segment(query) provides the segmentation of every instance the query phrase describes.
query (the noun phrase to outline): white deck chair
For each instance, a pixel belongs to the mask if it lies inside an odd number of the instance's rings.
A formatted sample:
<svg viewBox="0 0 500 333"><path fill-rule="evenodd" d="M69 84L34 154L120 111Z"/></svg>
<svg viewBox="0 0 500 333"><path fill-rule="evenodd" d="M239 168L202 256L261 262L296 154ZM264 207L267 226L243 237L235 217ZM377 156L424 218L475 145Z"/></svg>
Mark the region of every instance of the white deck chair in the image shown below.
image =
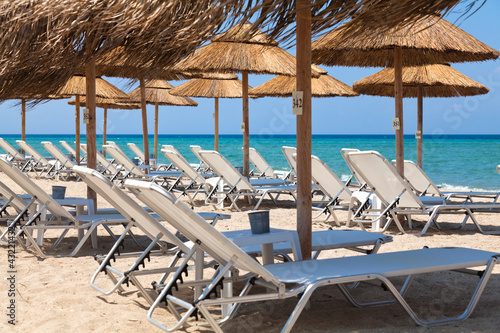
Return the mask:
<svg viewBox="0 0 500 333"><path fill-rule="evenodd" d="M326 195L331 199L323 208L318 208L322 210L315 218L320 216L322 214L326 214L325 220L328 219L329 215L332 215L337 226L341 225L335 214L335 209L342 209L344 210L349 209L350 203L352 199L352 192L338 177L327 164L313 154L311 157L311 171L312 179L316 186Z"/></svg>
<svg viewBox="0 0 500 333"><path fill-rule="evenodd" d="M440 228L437 221L439 214L465 214L465 217L460 227L462 227L467 221L470 218L478 230L485 234L498 234L498 231L484 231L475 217L475 212L487 212L489 213L500 212L500 204L456 204L438 197L418 197L410 186L399 175L393 165L377 152L373 151L367 151L363 152L355 152L347 154L347 157L357 173L364 179L375 194L382 201L386 208L382 211L375 211L361 207L353 216L352 221L359 224L368 223L387 215L391 217L385 226L383 231L385 231L390 223L394 220L401 232L405 232L402 227L397 218L397 214L406 215L410 218L413 215L424 215L429 217L421 232L415 235L422 236L433 223L438 228Z"/></svg>
<svg viewBox="0 0 500 333"><path fill-rule="evenodd" d="M7 236L9 232L9 227L13 227L17 225L28 220L28 211L27 202L20 196L11 190L8 186L1 182L0 183L0 220L6 222L6 226L5 230L1 233L0 238L0 244L6 245L8 244L8 240ZM12 212L8 211L9 206L12 210ZM28 201L32 198L30 197Z"/></svg>
<svg viewBox="0 0 500 333"><path fill-rule="evenodd" d="M66 174L65 181L70 177L72 173L72 169L76 164L72 161L58 148L52 143L48 141L43 141L45 142L41 142L42 146L56 159L59 164L54 170L54 176L58 176L64 173ZM78 177L77 180L78 182Z"/></svg>
<svg viewBox="0 0 500 333"><path fill-rule="evenodd" d="M174 331L188 323L188 319L199 312L215 332L222 332L220 325L235 316L239 306L244 303L301 297L281 332L290 332L302 311L317 288L328 285L337 285L350 302L358 306L375 304L359 304L344 284L352 282L368 281L381 282L391 293L417 324L424 326L454 322L468 318L474 309L491 275L498 258L498 253L462 248L442 248L414 250L370 255L316 260L294 261L262 266L222 234L203 220L184 203L175 199L164 189L155 184L131 180L127 180L126 185L135 195L193 242L193 248L148 311L148 320L163 330ZM419 318L406 301L405 294L410 285L414 275L455 270L466 272L472 268L485 267L477 287L465 311L456 317L425 321ZM211 282L194 302L182 300L181 295L174 295L174 288L178 283L187 262L199 247L221 264L212 277ZM252 273L253 277L246 284L239 295L230 297L219 297L216 288L227 274L235 271ZM168 327L160 321L155 311L164 301L178 321L175 325ZM232 307L227 316L218 322L208 310L227 303ZM398 291L389 279L393 277L408 277L402 290ZM264 286L263 292L250 292L254 285ZM391 301L381 301L376 304L386 304ZM215 293L215 298L210 297Z"/></svg>
<svg viewBox="0 0 500 333"><path fill-rule="evenodd" d="M134 164L122 151L111 145L104 145L103 148L105 148L107 153L124 169L121 181L126 178L132 177L154 181L161 178L161 183L164 184L168 178L175 178L180 176L182 172L176 171L153 171L149 170L148 166L142 167ZM111 181L117 179L118 173L112 177ZM147 175L143 170L144 168L148 169L149 173Z"/></svg>
<svg viewBox="0 0 500 333"><path fill-rule="evenodd" d="M120 212L125 217L132 222L127 225L126 231L122 234L108 254L103 256L94 256L99 263L99 267L91 278L91 286L106 295L108 295L118 290L123 291L122 284L130 282L137 287L142 296L152 305L153 300L144 288L137 277L149 274L154 274L171 272L175 271L175 265L181 256L174 256L169 266L164 270L155 269L151 270L145 269L145 260L149 259L150 255L155 254L163 255L170 254L180 251L187 253L191 249L159 223L156 223L157 216L151 215L139 205L121 189L117 187L95 170L80 166L75 166L74 171L79 174L83 181ZM122 253L119 249L126 234L133 226L137 227L149 237L152 241L143 252L135 253ZM125 271L121 271L112 266L111 260L115 261L119 258L129 258L131 257L136 258L132 265ZM98 284L98 277L102 271L113 282L113 286L106 290L102 289ZM168 249L166 244L173 244L173 248ZM159 252L156 247L160 248ZM139 268L142 264L143 268Z"/></svg>
<svg viewBox="0 0 500 333"><path fill-rule="evenodd" d="M33 171L35 172L40 171L37 176L40 177L46 171L48 175L54 169L57 161L53 157L52 159L48 159L41 155L38 151L33 148L27 143L21 140L16 140L16 143L27 153L31 156L30 163L28 167L28 171Z"/></svg>
<svg viewBox="0 0 500 333"><path fill-rule="evenodd" d="M254 167L255 168L251 170L250 175L252 176L254 175L258 177L276 178L276 175L273 169L256 149L252 148L249 148L249 158Z"/></svg>
<svg viewBox="0 0 500 333"><path fill-rule="evenodd" d="M488 203L496 203L500 195L500 192L486 191L464 191L460 192L446 191L442 191L438 188L421 168L415 162L408 160L404 160L404 171L405 179L412 187L416 191L417 195L432 196L438 196L446 199L457 198L464 199L464 203L472 203L478 200L488 199ZM395 165L395 159L391 162Z"/></svg>
<svg viewBox="0 0 500 333"><path fill-rule="evenodd" d="M96 159L99 164L100 168L100 172L103 174L109 174L114 175L118 173L119 171L116 166L111 163L103 154L98 151L96 151ZM87 155L87 144L81 144L80 147L82 152L86 155Z"/></svg>
<svg viewBox="0 0 500 333"><path fill-rule="evenodd" d="M184 155L183 155L172 145L162 145L162 149L164 149L175 152L177 154L187 161L187 160ZM199 163L189 163L191 167L197 171L202 171L205 166L204 166L200 160ZM167 165L167 170L173 169L174 171L176 167L172 162L168 167ZM195 155L198 160L199 160L199 156ZM200 148L200 150L202 150L201 147ZM195 146L198 147L200 147L199 146Z"/></svg>
<svg viewBox="0 0 500 333"><path fill-rule="evenodd" d="M283 178L286 179L295 175L297 175L296 166L296 160L292 157L294 156L292 155L297 153L297 149L295 147L283 146L281 149L291 169L289 173Z"/></svg>
<svg viewBox="0 0 500 333"><path fill-rule="evenodd" d="M132 152L139 158L141 164L144 164L145 158L144 152L134 143L127 143L127 145Z"/></svg>
<svg viewBox="0 0 500 333"><path fill-rule="evenodd" d="M346 156L350 153L355 152L359 152L360 150L359 149L343 148L342 147L341 151L341 155L346 163L346 164L351 172L351 177L346 181L346 185L351 185L351 184L357 187L362 190L366 188L367 185L360 175L356 174L356 171L352 166ZM357 183L354 182L355 179Z"/></svg>
<svg viewBox="0 0 500 333"><path fill-rule="evenodd" d="M57 256L74 256L81 248L97 227L102 225L109 231L106 227L106 224L121 224L129 222L124 216L115 214L91 214L74 216L23 173L4 159L0 157L0 170L9 177L31 196L31 200L26 203L26 209L31 208L34 204L38 204L38 208L24 224L11 226L16 229L15 236L21 245L25 246L23 240L20 238L23 233L28 239L40 256L45 258L49 256L42 249L32 235L33 231L62 230L62 233L52 247L57 247L65 236L69 230L87 230L78 243L70 253L65 255L54 255ZM96 238L92 237L93 245L96 248ZM46 214L47 210L50 214Z"/></svg>
<svg viewBox="0 0 500 333"><path fill-rule="evenodd" d="M201 146L197 145L190 145L190 149L200 162L199 166L195 169L198 171L203 172L213 172L213 170L210 170L209 166L203 161L203 157L198 153L204 149Z"/></svg>
<svg viewBox="0 0 500 333"><path fill-rule="evenodd" d="M76 149L71 146L70 144L63 140L59 141L59 142L64 149L70 154L76 159ZM85 153L81 154L80 155L80 164L85 161ZM80 150L82 153L81 145L80 143Z"/></svg>
<svg viewBox="0 0 500 333"><path fill-rule="evenodd" d="M269 180L263 179L256 179L252 184L236 170L226 158L216 151L200 151L199 153L205 163L220 177L219 182L225 182L230 189L224 192L224 198L228 198L232 203L231 207L233 206L239 211L241 211L236 202L240 196L245 196L252 198L260 197L253 210L259 209L258 208L267 194L275 204L277 198L280 194L285 193L289 194L296 200L295 194L296 190L296 186L286 184L282 179L273 179ZM214 190L206 197L206 204L214 204L212 195L222 186L214 186ZM275 199L271 194L277 194Z"/></svg>
<svg viewBox="0 0 500 333"><path fill-rule="evenodd" d="M200 191L203 192L207 189L207 185L205 178L215 176L212 173L208 174L200 174L199 172L192 168L188 161L186 161L184 157L176 152L162 147L161 151L164 156L172 163L181 174L174 183L170 185L169 191L176 190L174 191L179 191L183 194L187 195L192 205L196 196ZM183 184L181 180L185 177L191 181L187 184Z"/></svg>
<svg viewBox="0 0 500 333"><path fill-rule="evenodd" d="M25 158L25 157L22 153L17 150L5 140L2 138L0 138L0 147L7 153L6 158L7 160L16 165L21 169L24 170L29 163L29 160Z"/></svg>

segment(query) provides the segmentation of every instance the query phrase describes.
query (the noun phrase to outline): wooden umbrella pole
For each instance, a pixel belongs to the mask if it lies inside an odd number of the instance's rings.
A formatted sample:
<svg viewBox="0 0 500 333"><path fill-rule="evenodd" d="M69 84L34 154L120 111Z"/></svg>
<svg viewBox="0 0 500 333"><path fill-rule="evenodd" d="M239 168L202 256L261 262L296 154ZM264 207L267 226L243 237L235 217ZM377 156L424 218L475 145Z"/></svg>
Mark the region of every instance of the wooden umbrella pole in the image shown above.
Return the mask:
<svg viewBox="0 0 500 333"><path fill-rule="evenodd" d="M75 99L75 146L76 155L75 157L77 164L80 164L80 96L76 94Z"/></svg>
<svg viewBox="0 0 500 333"><path fill-rule="evenodd" d="M143 143L145 159L144 163L145 165L149 165L149 148L148 137L147 118L146 101L145 86L144 79L140 79L140 85L141 103L142 117L143 139Z"/></svg>
<svg viewBox="0 0 500 333"><path fill-rule="evenodd" d="M248 71L242 71L242 88L243 110L243 131L244 129L243 136L243 175L249 178L249 171L250 173L249 164L249 117L248 94Z"/></svg>
<svg viewBox="0 0 500 333"><path fill-rule="evenodd" d="M22 125L22 135L21 139L24 141L26 141L26 99L24 98L21 99L22 104L21 115L22 121L21 119ZM24 154L24 150L22 150L23 155Z"/></svg>
<svg viewBox="0 0 500 333"><path fill-rule="evenodd" d="M395 116L399 121L399 129L396 129L396 167L398 172L400 176L404 178L404 157L403 114L403 93L402 70L402 49L399 47L395 47L394 52L394 62L395 84Z"/></svg>
<svg viewBox="0 0 500 333"><path fill-rule="evenodd" d="M158 139L158 131L159 113L159 105L156 101L155 106L155 122L154 127L155 125L154 134L154 158L157 160Z"/></svg>
<svg viewBox="0 0 500 333"><path fill-rule="evenodd" d="M422 168L423 152L423 86L419 84L418 91L418 99L417 122L417 130L419 134L417 138L417 165Z"/></svg>
<svg viewBox="0 0 500 333"><path fill-rule="evenodd" d="M107 144L106 143L107 137L106 139L107 133L107 108L104 108L103 131L103 145ZM104 149L103 150L103 155L106 156L106 153Z"/></svg>
<svg viewBox="0 0 500 333"><path fill-rule="evenodd" d="M214 150L217 151L219 150L219 98L216 97L215 100L214 123L215 121L214 128Z"/></svg>
<svg viewBox="0 0 500 333"><path fill-rule="evenodd" d="M303 92L302 115L297 115L297 134L296 138L297 142L297 228L303 260L311 259L312 206L311 189L311 148L312 144L311 119L312 108L311 101L311 17L310 0L297 0L296 4L297 16L297 29L296 64L297 68L296 85L296 89Z"/></svg>
<svg viewBox="0 0 500 333"><path fill-rule="evenodd" d="M86 76L86 107L89 113L89 118L86 127L87 151L87 167L94 169L96 169L96 120L95 116L96 104L96 91L95 78L96 74L95 67L95 60L93 59L86 64L85 72ZM87 186L87 198L94 200L94 209L97 210L97 193ZM91 213L95 214L95 211Z"/></svg>

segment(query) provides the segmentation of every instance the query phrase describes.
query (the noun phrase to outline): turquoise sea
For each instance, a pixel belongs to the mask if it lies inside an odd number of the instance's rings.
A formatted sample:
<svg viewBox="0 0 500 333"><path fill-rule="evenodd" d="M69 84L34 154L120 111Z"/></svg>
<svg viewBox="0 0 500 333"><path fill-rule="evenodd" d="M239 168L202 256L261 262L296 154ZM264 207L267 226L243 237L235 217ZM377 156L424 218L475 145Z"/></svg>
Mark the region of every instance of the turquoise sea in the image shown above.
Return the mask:
<svg viewBox="0 0 500 333"><path fill-rule="evenodd" d="M433 136L424 136L423 157L423 168L430 178L437 184L449 189L473 189L500 190L500 175L496 170L496 166L500 164L500 135L448 135L439 137ZM312 153L326 162L339 177L345 178L349 175L349 171L340 154L340 148L356 148L362 150L374 150L378 151L390 160L395 158L395 143L393 135L314 135L312 141ZM289 169L286 161L281 151L281 146L295 146L295 135L276 135L272 136L250 135L250 146L256 148L274 169L281 170ZM196 162L196 158L189 149L189 145L199 145L205 149L213 149L214 140L212 135L159 135L159 145L166 144L174 145L190 162ZM242 165L242 135L221 135L219 141L219 150L233 165L238 166ZM58 142L64 140L74 145L74 135L27 135L26 141L43 154L45 151L39 142L50 141L56 144L62 151L66 152ZM131 158L135 157L126 145L129 141L135 143L142 148L142 135L108 135L107 140L116 142ZM416 139L409 134L405 139L405 159L416 161ZM2 135L3 138L17 148L15 141L20 139L20 135ZM166 158L159 152L159 163L167 162ZM151 135L149 139L151 154L153 151L153 138ZM102 143L102 136L97 136L98 143ZM82 136L82 142L85 142L85 136Z"/></svg>

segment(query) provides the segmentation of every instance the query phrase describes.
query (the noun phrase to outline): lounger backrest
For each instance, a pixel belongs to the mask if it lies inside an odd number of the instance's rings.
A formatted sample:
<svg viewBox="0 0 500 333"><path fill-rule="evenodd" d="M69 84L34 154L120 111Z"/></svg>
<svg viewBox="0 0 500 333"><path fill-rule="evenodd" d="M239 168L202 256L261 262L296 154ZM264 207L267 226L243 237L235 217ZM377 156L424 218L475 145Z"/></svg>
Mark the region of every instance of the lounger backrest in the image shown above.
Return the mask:
<svg viewBox="0 0 500 333"><path fill-rule="evenodd" d="M153 239L162 232L163 240L176 245L183 251L187 253L189 248L157 221L135 201L121 189L112 183L95 170L80 166L76 166L72 169L84 180L86 184L107 201L123 215L128 219L135 222L138 227L152 239Z"/></svg>
<svg viewBox="0 0 500 333"><path fill-rule="evenodd" d="M67 168L70 169L75 165L71 160L69 160L67 156L55 146L52 142L46 141L40 143L42 144L42 145L53 157Z"/></svg>
<svg viewBox="0 0 500 333"><path fill-rule="evenodd" d="M297 149L295 147L283 146L282 149L282 151L286 159L290 166L292 171L296 174L297 174L296 167L296 160L292 157L294 156L292 155L297 153Z"/></svg>
<svg viewBox="0 0 500 333"><path fill-rule="evenodd" d="M343 200L350 201L352 193L331 169L326 163L316 156L312 155L311 160L312 179L320 188L323 192L333 198L337 196Z"/></svg>
<svg viewBox="0 0 500 333"><path fill-rule="evenodd" d="M175 198L163 188L156 184L150 184L143 181L129 180L125 180L125 186L135 194L142 201L162 218L178 230L190 240L198 244L208 254L223 265L233 260L234 266L240 270L254 273L260 276L269 282L279 285L279 281L268 271L255 260L228 239L207 222L182 201Z"/></svg>
<svg viewBox="0 0 500 333"><path fill-rule="evenodd" d="M58 217L65 218L75 221L74 217L65 209L29 178L21 171L17 168L11 165L9 162L2 158L0 158L0 169L9 177L21 187L27 193L33 197L35 197L37 201L40 205L46 204L47 210Z"/></svg>
<svg viewBox="0 0 500 333"><path fill-rule="evenodd" d="M273 178L274 176L274 171L271 167L267 162L256 149L252 148L249 148L249 157L250 161L256 168L260 173L264 173L265 176L269 178Z"/></svg>
<svg viewBox="0 0 500 333"><path fill-rule="evenodd" d="M76 155L76 150L69 144L65 141L62 140L58 142L69 152L69 153L74 155L75 157Z"/></svg>
<svg viewBox="0 0 500 333"><path fill-rule="evenodd" d="M106 141L106 143L107 144L103 145L103 151L106 151L105 145L109 145L113 146L116 150L120 151L122 154L126 156L126 155L120 147L113 141Z"/></svg>
<svg viewBox="0 0 500 333"><path fill-rule="evenodd" d="M425 191L426 194L442 196L441 192L420 167L414 162L409 160L404 160L404 174L405 178L415 190L421 193ZM396 161L392 161L393 165Z"/></svg>
<svg viewBox="0 0 500 333"><path fill-rule="evenodd" d="M0 147L8 153L9 156L10 154L10 158L14 158L16 160L21 161L25 161L25 157L18 151L13 147L6 141L2 138L0 138Z"/></svg>
<svg viewBox="0 0 500 333"><path fill-rule="evenodd" d="M390 162L383 157L380 153L373 151L365 151L361 152L355 152L347 154L347 157L350 161L355 169L362 177L379 198L386 204L393 202L403 192L396 207L407 208L414 208L423 209L425 207L408 184L404 181Z"/></svg>
<svg viewBox="0 0 500 333"><path fill-rule="evenodd" d="M183 155L172 145L162 145L162 148L160 149L163 149L175 152L176 153L181 156Z"/></svg>
<svg viewBox="0 0 500 333"><path fill-rule="evenodd" d="M145 161L145 157L143 152L136 144L132 143L127 143L127 145L132 151L141 161Z"/></svg>
<svg viewBox="0 0 500 333"><path fill-rule="evenodd" d="M5 201L11 200L10 204L9 205L11 206L18 212L22 211L25 206L26 206L26 202L18 195L14 192L6 185L4 183L0 182L0 198L4 200Z"/></svg>
<svg viewBox="0 0 500 333"><path fill-rule="evenodd" d="M47 165L49 164L47 160L37 151L29 145L29 144L22 140L17 140L16 143L26 152L34 159L43 165Z"/></svg>
<svg viewBox="0 0 500 333"><path fill-rule="evenodd" d="M118 171L114 165L109 161L98 151L96 151L96 159L99 164L110 172L114 174ZM82 151L86 156L87 154L87 144L81 144L80 147Z"/></svg>
<svg viewBox="0 0 500 333"><path fill-rule="evenodd" d="M204 149L200 146L198 145L190 145L190 149L193 153L200 161L200 162L204 162L202 156L198 153Z"/></svg>
<svg viewBox="0 0 500 333"><path fill-rule="evenodd" d="M204 150L199 152L202 158L211 169L218 175L231 187L235 187L240 191L245 190L254 191L253 187L248 181L226 158L216 151L206 151Z"/></svg>
<svg viewBox="0 0 500 333"><path fill-rule="evenodd" d="M168 149L162 148L161 151L166 158L180 171L186 176L192 180L199 184L204 184L205 180L198 172L193 169L189 163L185 159L185 158L176 152Z"/></svg>
<svg viewBox="0 0 500 333"><path fill-rule="evenodd" d="M118 150L115 146L109 145L104 145L103 147L110 156L119 164L123 166L126 170L139 177L148 177L127 157L118 147Z"/></svg>
<svg viewBox="0 0 500 333"><path fill-rule="evenodd" d="M358 152L361 150L357 149L343 148L341 150L341 155L346 163L352 174L360 185L362 185L366 183L366 182L360 175L356 174L356 170L355 169L351 164L351 163L347 158L347 154L354 152Z"/></svg>

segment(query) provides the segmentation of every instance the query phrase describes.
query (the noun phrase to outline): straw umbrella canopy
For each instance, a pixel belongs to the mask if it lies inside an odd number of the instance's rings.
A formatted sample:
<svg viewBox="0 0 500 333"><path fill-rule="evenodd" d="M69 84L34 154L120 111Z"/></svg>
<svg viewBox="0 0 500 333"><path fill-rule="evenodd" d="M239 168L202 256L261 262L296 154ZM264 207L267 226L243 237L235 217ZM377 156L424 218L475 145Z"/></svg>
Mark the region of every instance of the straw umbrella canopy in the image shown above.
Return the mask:
<svg viewBox="0 0 500 333"><path fill-rule="evenodd" d="M332 77L326 74L329 73L317 66L313 65L316 71L322 74L317 78L311 78L311 97L330 97L341 96L345 97L360 96L351 87ZM296 81L295 77L279 75L260 85L252 89L250 96L253 97L291 97L293 92L296 91Z"/></svg>
<svg viewBox="0 0 500 333"><path fill-rule="evenodd" d="M242 98L242 83L235 74L219 74L213 73L211 74L202 74L200 78L196 78L182 84L172 89L170 93L173 95L184 96L210 98L214 98L215 102L214 117L214 149L218 152L219 134L219 98ZM248 88L252 90L252 86Z"/></svg>
<svg viewBox="0 0 500 333"><path fill-rule="evenodd" d="M251 23L247 22L235 26L223 33L213 38L210 43L202 47L195 52L178 63L175 68L180 71L188 71L201 73L212 72L225 73L240 72L242 76L243 118L242 126L243 136L243 159L244 175L249 176L249 128L248 105L248 74L272 74L295 75L296 62L294 57L279 47L277 42L267 36L259 30L253 32Z"/></svg>
<svg viewBox="0 0 500 333"><path fill-rule="evenodd" d="M75 157L78 164L80 160L80 96L86 96L86 77L82 75L74 75L57 91L56 95L64 95L75 96L75 126L76 148L76 155ZM96 89L95 93L96 97L112 99L124 99L128 97L127 94L122 91L110 83L99 77L95 77L95 83Z"/></svg>
<svg viewBox="0 0 500 333"><path fill-rule="evenodd" d="M452 68L447 64L434 64L432 65L403 67L402 73L403 89L402 98L409 97L418 99L417 118L417 130L416 134L417 142L417 164L422 168L423 120L423 97L451 97L470 96L484 94L488 93L489 89ZM387 68L372 75L355 82L353 86L354 90L362 94L378 96L394 96L394 68Z"/></svg>
<svg viewBox="0 0 500 333"><path fill-rule="evenodd" d="M498 50L493 49L437 15L430 15L411 24L394 28L388 31L373 30L367 29L353 35L347 28L341 27L334 30L315 41L312 45L312 58L314 63L329 65L357 66L366 67L395 67L395 111L394 127L396 131L396 165L400 175L404 175L403 163L404 159L403 136L402 70L402 66L416 66L434 63L480 61L497 58L499 54Z"/></svg>
<svg viewBox="0 0 500 333"><path fill-rule="evenodd" d="M116 99L108 98L96 97L96 107L104 108L103 127L103 145L106 144L107 126L107 109L129 110L136 109L141 109L141 105L139 103L135 103L127 99ZM86 98L81 96L79 103L81 107L86 107ZM78 97L74 99L67 102L70 105L76 105L76 101ZM105 150L104 153L105 156Z"/></svg>
<svg viewBox="0 0 500 333"><path fill-rule="evenodd" d="M137 88L128 94L130 101L137 101L155 105L155 118L154 141L154 158L157 159L158 137L158 133L159 105L193 106L197 106L199 104L188 97L182 97L173 95L169 92L173 87L171 84L164 80L158 80L155 79L149 80L145 83L144 95L142 94L141 87ZM145 149L144 154L149 154L149 150ZM146 143L148 142L146 132L146 137L143 138Z"/></svg>

